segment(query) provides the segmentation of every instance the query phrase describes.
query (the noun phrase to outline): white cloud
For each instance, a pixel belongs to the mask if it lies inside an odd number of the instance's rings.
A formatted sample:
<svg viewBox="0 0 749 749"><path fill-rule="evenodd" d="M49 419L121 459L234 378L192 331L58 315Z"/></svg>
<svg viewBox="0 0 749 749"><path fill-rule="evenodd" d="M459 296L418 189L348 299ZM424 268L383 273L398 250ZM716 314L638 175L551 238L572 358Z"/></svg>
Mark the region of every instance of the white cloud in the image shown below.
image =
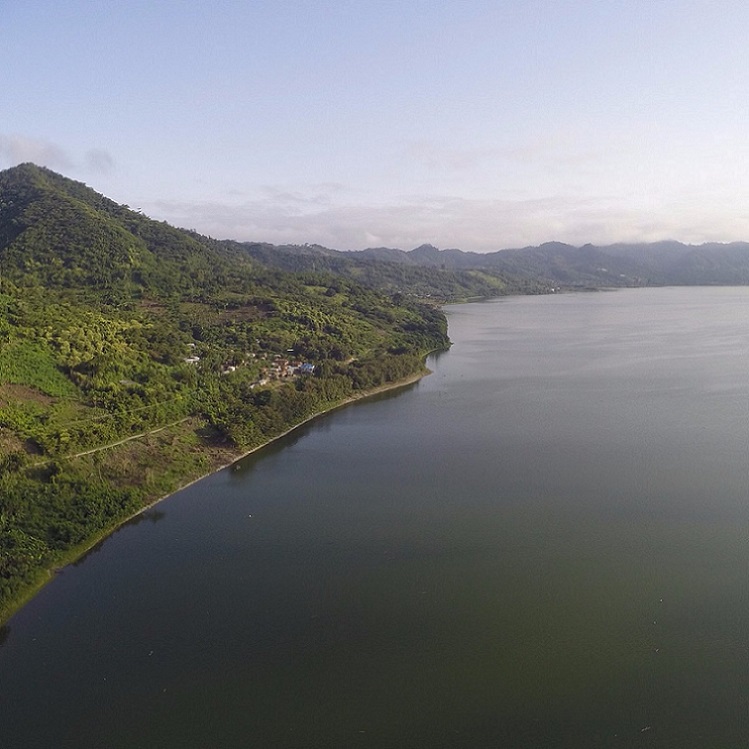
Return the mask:
<svg viewBox="0 0 749 749"><path fill-rule="evenodd" d="M78 160L71 156L67 151L57 144L50 141L18 135L10 135L0 134L0 167L9 167L22 163L29 162L65 173L76 172L84 175L89 174L101 175L112 173L115 167L114 159L108 151L100 148L94 148L87 151L82 159Z"/></svg>
<svg viewBox="0 0 749 749"><path fill-rule="evenodd" d="M476 200L447 196L410 196L385 205L321 204L312 198L279 191L274 195L234 205L205 202L156 202L146 206L146 212L157 218L220 238L277 243L316 243L336 249L362 249L369 246L387 246L408 249L426 242L445 248L452 247L481 252L539 244L553 239L575 245L676 239L689 242L738 240L749 235L749 216L738 215L727 225L718 215L696 214L690 204L673 204L656 213L649 209L624 207L610 197L576 198L551 197L527 200L488 199Z"/></svg>
<svg viewBox="0 0 749 749"><path fill-rule="evenodd" d="M72 161L64 150L52 142L16 135L6 135L0 134L0 158L10 166L26 162L30 162L53 169L68 169L72 167Z"/></svg>

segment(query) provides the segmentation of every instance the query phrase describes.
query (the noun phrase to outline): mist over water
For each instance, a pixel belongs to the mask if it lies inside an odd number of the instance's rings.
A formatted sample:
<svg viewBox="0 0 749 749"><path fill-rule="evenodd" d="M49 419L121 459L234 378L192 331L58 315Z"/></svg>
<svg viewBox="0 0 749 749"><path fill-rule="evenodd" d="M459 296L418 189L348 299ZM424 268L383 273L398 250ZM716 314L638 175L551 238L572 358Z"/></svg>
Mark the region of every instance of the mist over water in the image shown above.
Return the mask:
<svg viewBox="0 0 749 749"><path fill-rule="evenodd" d="M0 731L8 747L523 747L745 747L749 736L749 288L685 288L514 298L447 308L453 348L429 359L433 374L416 385L335 412L158 505L148 521L125 526L76 566L68 568L11 620L0 638Z"/></svg>

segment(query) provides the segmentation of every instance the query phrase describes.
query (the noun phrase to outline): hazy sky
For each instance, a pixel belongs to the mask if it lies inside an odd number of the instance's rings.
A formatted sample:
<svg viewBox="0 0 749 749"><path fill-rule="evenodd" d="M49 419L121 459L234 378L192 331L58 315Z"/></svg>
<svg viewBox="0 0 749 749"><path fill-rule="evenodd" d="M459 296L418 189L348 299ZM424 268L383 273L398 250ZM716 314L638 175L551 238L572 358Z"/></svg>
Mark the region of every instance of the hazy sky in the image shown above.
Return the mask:
<svg viewBox="0 0 749 749"><path fill-rule="evenodd" d="M423 242L481 252L557 240L576 244L673 238L688 242L749 240L749 4L742 0L537 0L212 0L0 0L0 169L25 161L47 165L155 218L221 238L320 244L345 250L384 245L409 249Z"/></svg>

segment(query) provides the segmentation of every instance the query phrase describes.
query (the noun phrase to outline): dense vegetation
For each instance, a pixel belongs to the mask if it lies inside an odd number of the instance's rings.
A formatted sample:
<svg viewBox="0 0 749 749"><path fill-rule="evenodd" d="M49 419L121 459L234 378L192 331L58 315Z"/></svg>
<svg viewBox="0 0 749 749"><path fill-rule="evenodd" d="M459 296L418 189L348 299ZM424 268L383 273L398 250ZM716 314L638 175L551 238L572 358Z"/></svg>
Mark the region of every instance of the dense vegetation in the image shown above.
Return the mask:
<svg viewBox="0 0 749 749"><path fill-rule="evenodd" d="M290 270L313 267L326 267L373 286L396 288L401 284L417 290L420 295L429 295L446 300L477 295L524 293L545 293L552 289L568 289L670 285L749 284L749 243L737 242L728 244L708 243L696 246L670 241L648 244L588 245L577 247L553 241L539 246L480 254L453 249L440 250L430 245L424 245L407 252L386 248L374 248L352 253L343 253L316 246L277 246L254 244L241 245L252 258Z"/></svg>
<svg viewBox="0 0 749 749"><path fill-rule="evenodd" d="M479 267L449 268L443 263L421 263L408 261L414 254L393 250L354 252L340 252L317 246L272 245L257 243L230 243L262 264L291 272L316 271L331 272L370 287L389 293L403 293L419 298L432 298L439 301L456 301L476 297L487 297L511 294L547 293L552 283L528 274L510 274L500 269Z"/></svg>
<svg viewBox="0 0 749 749"><path fill-rule="evenodd" d="M244 250L155 222L55 173L29 164L0 173L0 612L6 611L53 567L157 497L263 443L305 419L348 398L422 372L425 353L448 344L445 318L438 309L404 293L383 293L383 284L363 284L330 268L282 270L252 259Z"/></svg>

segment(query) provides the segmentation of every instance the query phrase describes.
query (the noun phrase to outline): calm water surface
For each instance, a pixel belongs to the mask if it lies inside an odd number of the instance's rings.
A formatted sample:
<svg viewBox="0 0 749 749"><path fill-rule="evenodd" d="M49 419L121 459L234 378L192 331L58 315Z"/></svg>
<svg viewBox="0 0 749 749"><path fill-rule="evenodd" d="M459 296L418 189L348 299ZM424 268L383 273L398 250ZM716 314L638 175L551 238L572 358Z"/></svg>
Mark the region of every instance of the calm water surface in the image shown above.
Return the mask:
<svg viewBox="0 0 749 749"><path fill-rule="evenodd" d="M435 374L407 389L339 411L158 505L62 574L9 622L0 651L0 745L14 749L293 747L565 747L746 748L749 734L749 288L638 290L502 300L447 309L454 348L429 360Z"/></svg>

